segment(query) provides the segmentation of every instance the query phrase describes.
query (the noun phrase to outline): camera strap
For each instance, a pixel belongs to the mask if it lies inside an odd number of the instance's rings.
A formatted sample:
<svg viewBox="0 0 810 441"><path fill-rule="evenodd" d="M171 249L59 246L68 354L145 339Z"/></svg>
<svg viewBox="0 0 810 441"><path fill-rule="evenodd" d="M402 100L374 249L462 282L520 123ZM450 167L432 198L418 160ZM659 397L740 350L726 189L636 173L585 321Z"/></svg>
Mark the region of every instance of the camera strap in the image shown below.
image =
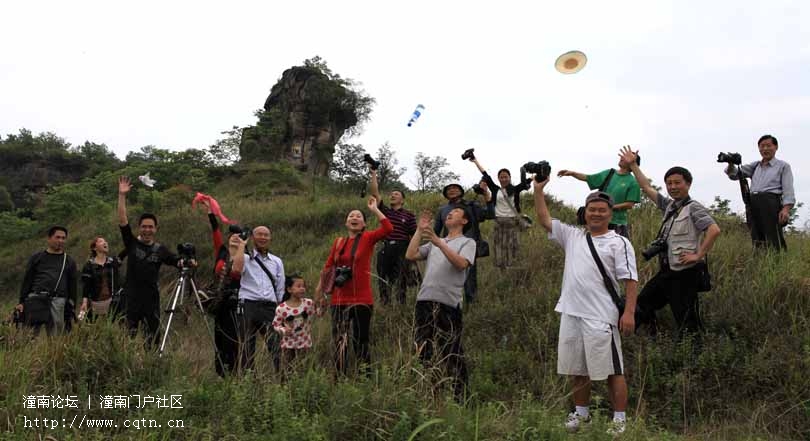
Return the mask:
<svg viewBox="0 0 810 441"><path fill-rule="evenodd" d="M604 284L608 291L614 303L621 311L621 300L615 288L606 271L594 245L592 237L588 231L586 234L586 239L592 255L602 276Z"/></svg>
<svg viewBox="0 0 810 441"><path fill-rule="evenodd" d="M611 168L605 179L602 183L598 188L598 191L603 192L604 192L608 185L615 172L615 169Z"/></svg>
<svg viewBox="0 0 810 441"><path fill-rule="evenodd" d="M353 269L354 262L357 248L362 237L363 232L360 232L355 238L354 242L352 246L350 257L350 267ZM349 238L347 237L344 241L342 246L335 261L337 267L337 259L342 255L346 245L347 245Z"/></svg>
<svg viewBox="0 0 810 441"><path fill-rule="evenodd" d="M66 264L67 254L66 252L63 252L63 260L62 265L58 279L55 286L53 290L53 294L55 297L55 295L60 283L63 276ZM67 296L70 293L66 293Z"/></svg>
<svg viewBox="0 0 810 441"><path fill-rule="evenodd" d="M261 268L263 271L269 278L273 286L276 296L276 298L279 298L278 291L278 287L277 283L275 279L272 275L269 270L264 264L261 260L260 255L259 257L254 259ZM268 254L269 256L269 251Z"/></svg>
<svg viewBox="0 0 810 441"><path fill-rule="evenodd" d="M669 212L665 217L662 223L656 236L657 238L668 239L672 228L672 224L674 224L675 219L684 207L688 205L692 202L691 198L685 201L678 209L674 209ZM672 218L672 222L670 223L670 227L667 231L667 237L660 237L663 231L666 224Z"/></svg>

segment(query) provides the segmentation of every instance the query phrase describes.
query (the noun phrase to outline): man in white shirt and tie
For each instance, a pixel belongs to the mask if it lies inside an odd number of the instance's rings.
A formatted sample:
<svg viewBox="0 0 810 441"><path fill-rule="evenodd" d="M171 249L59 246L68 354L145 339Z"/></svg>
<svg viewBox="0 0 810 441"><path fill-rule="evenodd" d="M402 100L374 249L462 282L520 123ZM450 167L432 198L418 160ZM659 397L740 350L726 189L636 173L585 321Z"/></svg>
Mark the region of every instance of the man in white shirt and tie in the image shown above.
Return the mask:
<svg viewBox="0 0 810 441"><path fill-rule="evenodd" d="M254 249L242 255L234 256L234 267L239 267L237 260L243 260L243 268L239 292L239 329L241 360L241 369L251 369L255 355L256 334L264 334L268 350L273 360L274 366L278 371L280 359L280 337L273 331L272 324L276 308L282 301L285 290L285 274L282 260L269 252L271 237L270 229L266 226L259 226L252 231Z"/></svg>

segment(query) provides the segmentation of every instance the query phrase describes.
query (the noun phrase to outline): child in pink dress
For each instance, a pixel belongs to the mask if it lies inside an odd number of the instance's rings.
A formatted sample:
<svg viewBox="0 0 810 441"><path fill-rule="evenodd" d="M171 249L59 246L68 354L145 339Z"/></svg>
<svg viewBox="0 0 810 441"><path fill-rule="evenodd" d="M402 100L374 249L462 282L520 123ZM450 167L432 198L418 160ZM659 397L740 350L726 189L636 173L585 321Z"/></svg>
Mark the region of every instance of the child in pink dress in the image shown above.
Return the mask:
<svg viewBox="0 0 810 441"><path fill-rule="evenodd" d="M285 300L276 307L275 318L272 324L274 330L282 336L281 345L282 370L288 372L290 366L295 359L305 354L312 346L312 338L311 331L312 321L316 316L320 316L322 312L311 299L304 297L306 293L306 283L299 274L293 274L285 278L286 295Z"/></svg>

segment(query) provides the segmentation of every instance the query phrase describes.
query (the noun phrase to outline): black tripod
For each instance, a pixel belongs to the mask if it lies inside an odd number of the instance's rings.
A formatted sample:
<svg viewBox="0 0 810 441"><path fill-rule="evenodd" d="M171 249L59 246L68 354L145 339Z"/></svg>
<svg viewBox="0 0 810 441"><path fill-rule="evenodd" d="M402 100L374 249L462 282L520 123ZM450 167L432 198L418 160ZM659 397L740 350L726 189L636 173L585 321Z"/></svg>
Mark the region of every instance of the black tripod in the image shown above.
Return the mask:
<svg viewBox="0 0 810 441"><path fill-rule="evenodd" d="M194 301L202 314L209 335L216 353L216 346L213 332L208 322L201 298L192 274L193 270L191 267L184 265L180 270L180 274L175 284L174 293L170 300L165 311L168 315L164 333L159 350L159 356L162 357L168 337L175 312L177 312L178 305L182 307L188 285L190 286Z"/></svg>

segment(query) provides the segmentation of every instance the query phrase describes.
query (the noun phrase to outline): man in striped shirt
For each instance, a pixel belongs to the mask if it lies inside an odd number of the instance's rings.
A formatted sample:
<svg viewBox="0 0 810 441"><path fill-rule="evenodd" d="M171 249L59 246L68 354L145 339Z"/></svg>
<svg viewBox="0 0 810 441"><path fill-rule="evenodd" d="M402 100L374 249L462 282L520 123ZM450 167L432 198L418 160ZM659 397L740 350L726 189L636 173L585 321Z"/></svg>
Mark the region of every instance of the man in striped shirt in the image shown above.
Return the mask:
<svg viewBox="0 0 810 441"><path fill-rule="evenodd" d="M775 158L775 154L778 149L778 140L771 135L763 135L758 142L758 146L762 159L739 167L729 164L725 170L730 179L751 178L751 217L750 221L752 242L758 247L768 247L775 250L785 250L786 246L783 234L783 228L788 222L791 210L795 203L795 196L791 166L786 162Z"/></svg>
<svg viewBox="0 0 810 441"><path fill-rule="evenodd" d="M401 189L395 189L390 192L389 197L390 207L386 206L381 197L378 182L376 169L370 169L370 193L379 203L380 210L393 224L394 230L382 241L382 246L377 255L377 266L379 293L383 305L389 304L392 288L396 287L398 304L405 304L407 281L407 277L411 263L405 260L405 255L411 236L416 232L416 221L413 213L403 208L406 193Z"/></svg>

